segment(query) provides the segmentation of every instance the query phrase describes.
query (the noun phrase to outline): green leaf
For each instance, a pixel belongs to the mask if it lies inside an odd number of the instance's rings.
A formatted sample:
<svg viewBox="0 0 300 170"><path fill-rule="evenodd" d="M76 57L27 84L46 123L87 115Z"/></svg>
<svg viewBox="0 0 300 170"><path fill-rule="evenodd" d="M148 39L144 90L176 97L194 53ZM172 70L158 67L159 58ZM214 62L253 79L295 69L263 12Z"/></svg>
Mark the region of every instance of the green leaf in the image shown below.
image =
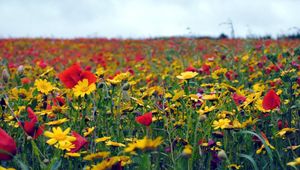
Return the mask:
<svg viewBox="0 0 300 170"><path fill-rule="evenodd" d="M19 166L21 170L29 170L28 166L26 165L21 161L15 157L14 158L14 159L17 163Z"/></svg>
<svg viewBox="0 0 300 170"><path fill-rule="evenodd" d="M61 159L60 159L56 157L54 157L51 161L50 165L48 166L47 170L58 170L60 168L62 160L61 162Z"/></svg>
<svg viewBox="0 0 300 170"><path fill-rule="evenodd" d="M255 161L250 155L242 154L238 154L240 157L245 158L251 162L254 169L257 170L258 170L258 167Z"/></svg>
<svg viewBox="0 0 300 170"><path fill-rule="evenodd" d="M40 153L38 148L35 142L33 141L35 140L31 140L32 147L34 155L38 158L39 162L41 168L44 169L46 168L46 166L43 161L42 161L40 157Z"/></svg>
<svg viewBox="0 0 300 170"><path fill-rule="evenodd" d="M259 137L259 139L263 144L267 152L269 158L272 163L273 161L273 155L271 150L268 145L267 145L265 141L261 136L254 132L245 130L246 131L242 131L238 133L246 134L250 134L256 136L258 139Z"/></svg>

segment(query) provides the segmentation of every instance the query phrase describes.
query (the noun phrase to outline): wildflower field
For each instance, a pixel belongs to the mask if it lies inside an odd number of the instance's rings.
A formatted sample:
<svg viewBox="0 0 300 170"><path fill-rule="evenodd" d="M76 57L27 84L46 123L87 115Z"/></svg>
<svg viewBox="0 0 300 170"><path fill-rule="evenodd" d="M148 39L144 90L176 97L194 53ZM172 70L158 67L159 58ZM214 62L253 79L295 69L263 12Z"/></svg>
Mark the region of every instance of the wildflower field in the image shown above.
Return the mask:
<svg viewBox="0 0 300 170"><path fill-rule="evenodd" d="M300 45L300 40L208 39L175 38L160 39L130 40L108 39L0 39L0 52L0 170L11 169L33 170L82 169L139 169L143 170L152 169L279 169L283 170L299 168L300 162Z"/></svg>

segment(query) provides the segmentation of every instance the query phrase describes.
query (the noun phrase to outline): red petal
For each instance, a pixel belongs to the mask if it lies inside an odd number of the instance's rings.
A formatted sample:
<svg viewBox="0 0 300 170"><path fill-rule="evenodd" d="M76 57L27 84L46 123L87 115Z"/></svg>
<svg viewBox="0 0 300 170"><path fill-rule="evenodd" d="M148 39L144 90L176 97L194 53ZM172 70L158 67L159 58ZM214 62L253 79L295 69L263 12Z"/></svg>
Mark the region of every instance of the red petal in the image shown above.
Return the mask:
<svg viewBox="0 0 300 170"><path fill-rule="evenodd" d="M89 85L96 82L97 79L95 75L89 71L83 71L80 76L81 78L81 80L85 79L89 79L88 80Z"/></svg>
<svg viewBox="0 0 300 170"><path fill-rule="evenodd" d="M4 153L0 153L0 160L8 160L12 159L12 158L11 154L12 155L15 155L17 151L16 144L12 137L7 134L1 127L0 130L0 150L2 150L8 152L10 155Z"/></svg>
<svg viewBox="0 0 300 170"><path fill-rule="evenodd" d="M77 83L80 79L80 75L82 71L80 66L77 64L75 64L65 70L61 73L58 76L62 83L68 88L73 88Z"/></svg>
<svg viewBox="0 0 300 170"><path fill-rule="evenodd" d="M236 105L239 105L243 103L246 99L246 97L241 95L237 95L235 92L232 97Z"/></svg>
<svg viewBox="0 0 300 170"><path fill-rule="evenodd" d="M262 105L265 110L270 110L280 106L280 98L272 88L271 90L269 90L267 94L264 96L263 100Z"/></svg>
<svg viewBox="0 0 300 170"><path fill-rule="evenodd" d="M73 143L75 146L75 148L71 149L71 152L76 152L78 151L84 146L88 143L86 139L86 138L83 137L79 134L73 131L72 134L72 136L76 137L76 141L73 142Z"/></svg>
<svg viewBox="0 0 300 170"><path fill-rule="evenodd" d="M34 112L31 108L32 107L28 107L27 110L28 114L28 118L35 122L37 122L37 117Z"/></svg>
<svg viewBox="0 0 300 170"><path fill-rule="evenodd" d="M41 135L43 134L44 129L44 125L43 125L39 127L38 128L35 133L33 137L35 139L36 139Z"/></svg>
<svg viewBox="0 0 300 170"><path fill-rule="evenodd" d="M141 116L136 117L135 120L139 123L143 125L147 126L151 125L152 121L152 112L148 112L150 113L147 113Z"/></svg>

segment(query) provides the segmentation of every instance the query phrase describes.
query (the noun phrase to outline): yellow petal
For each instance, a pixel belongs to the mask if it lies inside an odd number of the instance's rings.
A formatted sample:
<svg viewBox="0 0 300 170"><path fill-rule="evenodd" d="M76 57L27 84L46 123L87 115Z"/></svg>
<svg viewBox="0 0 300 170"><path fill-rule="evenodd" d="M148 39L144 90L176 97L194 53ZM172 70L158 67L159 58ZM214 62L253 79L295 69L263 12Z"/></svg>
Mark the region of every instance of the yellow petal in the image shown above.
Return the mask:
<svg viewBox="0 0 300 170"><path fill-rule="evenodd" d="M57 141L58 140L51 138L53 139L50 139L46 142L50 145L52 145L56 143Z"/></svg>

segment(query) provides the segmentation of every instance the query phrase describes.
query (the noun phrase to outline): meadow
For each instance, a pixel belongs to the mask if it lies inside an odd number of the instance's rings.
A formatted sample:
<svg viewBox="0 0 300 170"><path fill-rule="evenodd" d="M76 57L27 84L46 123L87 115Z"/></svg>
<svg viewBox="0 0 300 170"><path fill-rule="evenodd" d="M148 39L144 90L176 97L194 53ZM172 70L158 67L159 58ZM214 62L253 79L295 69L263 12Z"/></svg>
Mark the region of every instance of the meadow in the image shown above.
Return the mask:
<svg viewBox="0 0 300 170"><path fill-rule="evenodd" d="M138 40L123 39L79 39L0 39L0 46L0 170L12 169L33 170L81 169L90 170L111 169L115 170L126 169L243 169L279 169L284 170L300 168L300 154L300 40L239 39L162 38Z"/></svg>

